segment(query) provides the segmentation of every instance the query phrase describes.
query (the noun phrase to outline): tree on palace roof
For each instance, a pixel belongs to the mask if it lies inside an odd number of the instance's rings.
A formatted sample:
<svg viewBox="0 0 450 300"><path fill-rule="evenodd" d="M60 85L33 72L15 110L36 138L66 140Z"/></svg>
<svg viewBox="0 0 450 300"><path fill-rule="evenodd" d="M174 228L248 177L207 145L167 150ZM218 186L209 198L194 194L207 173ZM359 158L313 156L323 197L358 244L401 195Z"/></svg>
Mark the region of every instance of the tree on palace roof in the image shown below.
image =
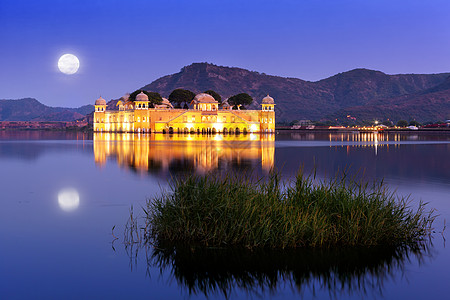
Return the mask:
<svg viewBox="0 0 450 300"><path fill-rule="evenodd" d="M245 105L249 105L253 102L253 98L249 95L246 93L241 93L231 97L228 99L228 103L233 106L233 109L236 109L240 104L241 108L242 109L246 109Z"/></svg>
<svg viewBox="0 0 450 300"><path fill-rule="evenodd" d="M174 105L174 107L180 108L181 107L181 103L190 103L195 96L195 95L192 91L184 89L175 89L169 96L168 100Z"/></svg>

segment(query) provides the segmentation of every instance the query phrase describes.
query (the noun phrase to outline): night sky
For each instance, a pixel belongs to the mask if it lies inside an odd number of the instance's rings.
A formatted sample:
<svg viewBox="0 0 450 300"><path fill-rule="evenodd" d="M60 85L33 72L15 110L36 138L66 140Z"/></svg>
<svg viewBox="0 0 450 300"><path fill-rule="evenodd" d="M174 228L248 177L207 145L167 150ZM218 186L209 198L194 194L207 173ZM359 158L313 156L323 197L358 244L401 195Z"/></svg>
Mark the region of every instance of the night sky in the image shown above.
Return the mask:
<svg viewBox="0 0 450 300"><path fill-rule="evenodd" d="M93 103L100 95L106 99L117 98L163 76L177 72L184 66L196 62L209 62L218 65L239 67L269 74L315 81L341 72L360 67L379 70L389 74L404 73L437 73L450 71L450 0L427 1L359 0L250 1L238 0L136 1L63 0L57 1L36 1L0 0L0 99L35 98L46 105L74 107ZM80 71L73 75L62 74L57 67L58 58L65 53L74 53L80 60Z"/></svg>

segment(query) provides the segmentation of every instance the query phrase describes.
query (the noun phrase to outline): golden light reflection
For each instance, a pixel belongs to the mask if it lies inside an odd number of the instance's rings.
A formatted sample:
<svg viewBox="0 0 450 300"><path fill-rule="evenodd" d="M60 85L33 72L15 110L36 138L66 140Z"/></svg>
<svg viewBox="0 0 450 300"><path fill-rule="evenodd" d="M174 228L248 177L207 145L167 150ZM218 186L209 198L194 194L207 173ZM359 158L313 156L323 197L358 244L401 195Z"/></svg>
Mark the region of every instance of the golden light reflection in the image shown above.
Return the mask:
<svg viewBox="0 0 450 300"><path fill-rule="evenodd" d="M150 172L187 170L202 173L217 169L225 169L231 167L247 167L260 165L263 171L268 171L274 167L275 141L275 136L270 134L243 134L237 135L225 134L208 135L188 134L143 134L117 133L94 133L94 156L96 164L100 166L104 166L109 158L115 160L119 166L137 171L141 173Z"/></svg>
<svg viewBox="0 0 450 300"><path fill-rule="evenodd" d="M342 134L339 135L330 133L328 136L330 144L330 148L332 142L350 142L355 143L350 146L352 147L374 147L375 155L378 155L378 151L380 147L386 147L387 151L389 148L389 142L392 137L386 133L374 131L370 132L366 131L362 132L347 134L346 135ZM342 147L347 147L347 153L350 154L350 149L349 145L342 144L341 148ZM400 140L397 133L392 140L396 142Z"/></svg>

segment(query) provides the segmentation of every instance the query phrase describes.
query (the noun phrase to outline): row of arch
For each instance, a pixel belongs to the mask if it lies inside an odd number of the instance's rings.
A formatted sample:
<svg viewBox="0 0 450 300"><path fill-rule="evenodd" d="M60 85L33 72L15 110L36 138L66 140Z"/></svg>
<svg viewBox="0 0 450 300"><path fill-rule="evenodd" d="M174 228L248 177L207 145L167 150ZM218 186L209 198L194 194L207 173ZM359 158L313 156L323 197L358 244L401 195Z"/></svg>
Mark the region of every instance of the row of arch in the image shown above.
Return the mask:
<svg viewBox="0 0 450 300"><path fill-rule="evenodd" d="M214 134L218 133L231 134L235 134L233 133L239 134L241 133L246 134L248 133L248 129L244 127L245 128L241 128L237 127L235 128L229 127L231 128L225 128L224 127L222 131L215 129L217 128L200 128L194 129L193 127L189 129L187 127L183 128L178 128L174 129L173 127L169 127L167 130L163 128L163 133L185 133L196 134L194 133L201 134Z"/></svg>
<svg viewBox="0 0 450 300"><path fill-rule="evenodd" d="M246 127L242 128L237 127L233 128L233 127L225 128L221 131L214 128L200 128L194 129L192 126L190 129L186 127L184 128L176 128L170 127L167 129L162 129L162 133L166 134L167 133L178 133L178 134L182 133L189 134L187 133L193 134L197 133L198 134L214 134L218 133L229 134L238 134L242 133L245 134L250 133ZM138 133L152 133L152 130L149 128L136 128L134 131ZM264 129L260 132L268 133L272 133L275 131L272 129ZM126 132L130 132L121 127L112 131ZM96 131L104 132L102 131L109 131L99 127Z"/></svg>
<svg viewBox="0 0 450 300"><path fill-rule="evenodd" d="M248 134L247 128L241 129L237 127L235 128L224 128L222 132L213 128L204 128L195 130L194 128L189 129L187 128L182 129L177 127L176 133L193 134L197 133L198 134L215 134L219 133L228 134L238 134L242 133L244 134ZM141 133L152 133L151 129L147 128L137 128L134 132ZM169 129L163 129L162 134L168 134L166 133L172 134L176 132L171 126ZM261 132L268 133L274 133L273 129L266 129ZM101 132L107 131L102 128L95 130ZM119 130L119 132L128 132L123 130Z"/></svg>

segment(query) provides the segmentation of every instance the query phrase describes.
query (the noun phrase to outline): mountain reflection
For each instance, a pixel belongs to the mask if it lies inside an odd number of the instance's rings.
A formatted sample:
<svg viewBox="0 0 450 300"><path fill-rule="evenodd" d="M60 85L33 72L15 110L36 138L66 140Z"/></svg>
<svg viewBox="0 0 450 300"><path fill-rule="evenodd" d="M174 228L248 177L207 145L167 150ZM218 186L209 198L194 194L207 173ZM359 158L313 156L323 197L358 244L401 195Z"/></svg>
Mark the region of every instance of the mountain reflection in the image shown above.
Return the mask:
<svg viewBox="0 0 450 300"><path fill-rule="evenodd" d="M103 167L108 159L115 160L118 165L140 174L148 173L159 174L175 174L181 172L192 172L205 173L212 170L238 170L242 169L255 170L261 169L266 172L274 166L275 140L274 135L261 135L257 134L239 135L213 135L179 134L168 135L156 134L151 135L108 133L94 133L94 155L96 164Z"/></svg>
<svg viewBox="0 0 450 300"><path fill-rule="evenodd" d="M310 249L288 250L260 250L252 251L244 249L218 249L184 246L157 245L147 259L148 268L159 268L160 274L167 273L176 280L179 285L190 294L203 294L207 296L220 295L229 297L238 290L259 295L267 293L273 293L288 286L300 294L308 290L312 292L326 292L333 296L383 294L383 285L395 275L404 272L405 264L410 262L413 258L422 261L425 257L430 255L429 244L425 243L412 248L406 247L396 247L386 248L382 247L358 249Z"/></svg>

